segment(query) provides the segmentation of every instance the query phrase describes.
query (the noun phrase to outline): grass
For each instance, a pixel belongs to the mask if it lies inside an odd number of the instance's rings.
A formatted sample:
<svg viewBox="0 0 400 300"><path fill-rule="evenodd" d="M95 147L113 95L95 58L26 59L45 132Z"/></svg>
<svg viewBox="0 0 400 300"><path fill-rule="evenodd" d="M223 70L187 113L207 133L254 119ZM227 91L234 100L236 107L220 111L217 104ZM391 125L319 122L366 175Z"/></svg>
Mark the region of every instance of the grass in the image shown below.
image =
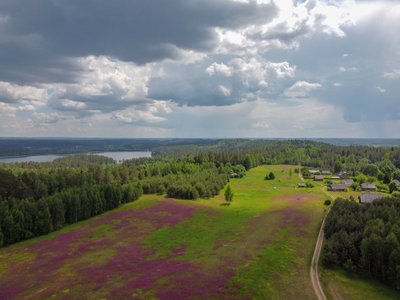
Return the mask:
<svg viewBox="0 0 400 300"><path fill-rule="evenodd" d="M399 299L400 297L399 293L388 287L372 279L365 278L347 273L341 270L321 269L322 282L324 286L324 289L327 293L328 299L346 299L363 300L367 299L372 300L380 300Z"/></svg>
<svg viewBox="0 0 400 300"><path fill-rule="evenodd" d="M242 179L232 179L230 184L234 193L234 201L228 206L224 206L223 192L212 199L204 199L194 202L193 205L200 206L204 209L189 219L174 227L165 227L149 235L146 246L155 249L154 257L167 256L180 248L183 253L179 258L194 263L200 263L212 272L218 271L233 274L227 267L217 269L218 261L226 262L235 272L228 281L229 291L234 295L246 298L250 297L259 299L272 298L298 299L299 295L303 298L312 298L313 292L308 280L308 268L319 224L322 218L324 193L316 189L298 189L299 176L294 171L295 166L264 166L253 169ZM265 174L274 171L275 180L264 180ZM210 214L210 208L214 209Z"/></svg>
<svg viewBox="0 0 400 300"><path fill-rule="evenodd" d="M66 297L70 299L97 298L177 299L181 297L199 299L311 299L315 298L309 278L309 268L315 241L325 209L323 203L327 196L322 186L309 189L300 189L296 187L300 180L298 174L293 171L298 166L261 166L250 170L245 178L231 180L230 184L234 194L233 203L224 206L224 191L212 199L200 199L195 201L175 200L166 200L162 196L148 195L137 201L97 217L65 228L47 236L26 241L0 250L0 297L14 299L27 297L33 299L52 298L56 299ZM275 180L264 180L265 175L272 171L276 175Z"/></svg>

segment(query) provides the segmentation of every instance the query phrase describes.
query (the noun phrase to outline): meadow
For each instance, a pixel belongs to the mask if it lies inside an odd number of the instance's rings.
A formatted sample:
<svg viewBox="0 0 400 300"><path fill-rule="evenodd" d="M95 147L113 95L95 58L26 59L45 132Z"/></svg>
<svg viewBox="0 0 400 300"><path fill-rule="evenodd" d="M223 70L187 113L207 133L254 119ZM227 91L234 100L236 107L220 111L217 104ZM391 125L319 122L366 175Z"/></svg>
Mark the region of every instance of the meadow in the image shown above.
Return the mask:
<svg viewBox="0 0 400 300"><path fill-rule="evenodd" d="M296 188L301 178L294 172L295 166L279 165L275 166L262 166L251 169L243 179L231 179L230 184L234 194L233 202L228 205L224 199L223 192L211 199L202 199L194 201L169 199L159 195L147 195L134 202L89 220L72 225L49 235L16 244L0 250L0 299L179 299L316 299L309 277L309 268L316 237L326 209L323 204L327 196L322 185L308 190ZM272 171L275 175L275 180L264 180L265 175Z"/></svg>

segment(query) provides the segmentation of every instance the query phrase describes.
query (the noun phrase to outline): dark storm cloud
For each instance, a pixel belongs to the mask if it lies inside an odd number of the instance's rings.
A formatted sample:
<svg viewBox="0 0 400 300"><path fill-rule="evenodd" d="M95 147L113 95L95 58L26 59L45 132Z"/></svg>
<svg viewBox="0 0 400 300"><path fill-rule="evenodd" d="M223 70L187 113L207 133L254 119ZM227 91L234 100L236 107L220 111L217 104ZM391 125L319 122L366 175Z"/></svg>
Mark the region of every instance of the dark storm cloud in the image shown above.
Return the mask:
<svg viewBox="0 0 400 300"><path fill-rule="evenodd" d="M0 80L19 82L43 82L50 81L65 82L74 77L80 70L79 66L72 63L70 58L92 55L103 55L115 57L121 60L142 64L168 58L175 58L180 55L176 48L204 51L212 50L217 41L213 27L236 28L249 24L255 24L269 20L278 12L274 4L241 3L227 0L144 0L140 1L120 0L116 1L86 0L71 0L67 1L53 0L1 0L0 5L0 14L3 18L0 29Z"/></svg>

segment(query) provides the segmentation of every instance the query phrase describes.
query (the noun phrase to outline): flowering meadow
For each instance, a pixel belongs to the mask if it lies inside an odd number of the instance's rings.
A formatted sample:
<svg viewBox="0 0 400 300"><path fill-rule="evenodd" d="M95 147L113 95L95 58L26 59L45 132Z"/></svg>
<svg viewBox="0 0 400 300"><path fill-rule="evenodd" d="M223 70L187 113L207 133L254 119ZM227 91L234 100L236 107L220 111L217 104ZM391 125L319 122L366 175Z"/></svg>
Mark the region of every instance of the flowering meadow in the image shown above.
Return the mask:
<svg viewBox="0 0 400 300"><path fill-rule="evenodd" d="M308 276L308 265L323 212L323 195L319 190L308 191L296 189L297 176L290 166L264 166L250 170L245 178L230 180L235 199L227 206L222 193L214 198L192 201L171 199L155 195L144 196L137 201L89 220L72 225L52 234L13 245L0 250L0 299L230 299L269 298L296 299L313 298L313 292ZM276 179L268 182L263 180L265 173L272 170L276 173Z"/></svg>

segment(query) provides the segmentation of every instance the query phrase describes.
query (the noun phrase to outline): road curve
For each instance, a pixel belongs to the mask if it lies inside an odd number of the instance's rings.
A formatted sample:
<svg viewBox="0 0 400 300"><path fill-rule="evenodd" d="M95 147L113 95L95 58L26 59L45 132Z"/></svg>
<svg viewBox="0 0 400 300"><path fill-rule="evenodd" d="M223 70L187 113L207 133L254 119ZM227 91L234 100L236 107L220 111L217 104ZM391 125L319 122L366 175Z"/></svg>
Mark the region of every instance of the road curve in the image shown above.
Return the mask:
<svg viewBox="0 0 400 300"><path fill-rule="evenodd" d="M318 299L319 300L325 300L327 299L323 290L319 279L318 268L318 264L322 248L322 246L324 238L324 234L323 229L325 221L325 217L321 225L316 244L312 260L310 270L310 276L313 287L313 288Z"/></svg>

